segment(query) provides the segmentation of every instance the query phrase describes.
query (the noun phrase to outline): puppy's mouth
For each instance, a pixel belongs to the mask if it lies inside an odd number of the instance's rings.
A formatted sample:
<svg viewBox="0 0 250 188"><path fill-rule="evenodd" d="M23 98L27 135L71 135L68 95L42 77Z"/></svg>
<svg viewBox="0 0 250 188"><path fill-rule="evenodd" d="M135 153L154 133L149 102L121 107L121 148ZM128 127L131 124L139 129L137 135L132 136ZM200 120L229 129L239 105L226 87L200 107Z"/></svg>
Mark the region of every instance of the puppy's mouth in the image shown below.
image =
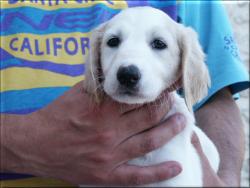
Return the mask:
<svg viewBox="0 0 250 188"><path fill-rule="evenodd" d="M132 97L136 95L136 92L130 91L125 91L123 92L119 92L119 95L124 95L131 96Z"/></svg>
<svg viewBox="0 0 250 188"><path fill-rule="evenodd" d="M147 102L146 96L142 94L139 90L122 89L118 89L111 97L115 100L122 103L133 104L139 104Z"/></svg>
<svg viewBox="0 0 250 188"><path fill-rule="evenodd" d="M119 86L117 93L120 95L125 95L133 97L133 96L137 96L139 93L139 88L138 87L132 88L131 89L121 86Z"/></svg>

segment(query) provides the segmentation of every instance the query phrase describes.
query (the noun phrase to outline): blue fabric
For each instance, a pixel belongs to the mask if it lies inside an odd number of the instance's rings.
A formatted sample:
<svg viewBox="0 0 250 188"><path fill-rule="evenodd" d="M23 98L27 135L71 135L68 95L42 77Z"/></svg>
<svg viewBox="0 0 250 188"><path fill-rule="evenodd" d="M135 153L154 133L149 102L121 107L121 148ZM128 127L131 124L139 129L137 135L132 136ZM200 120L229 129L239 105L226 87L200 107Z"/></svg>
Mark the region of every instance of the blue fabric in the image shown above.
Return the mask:
<svg viewBox="0 0 250 188"><path fill-rule="evenodd" d="M179 22L183 23L184 25L192 27L198 34L200 42L205 53L207 57L206 63L208 66L211 78L212 83L207 97L199 103L194 106L194 110L196 110L200 107L213 95L218 91L225 87L229 86L233 95L249 87L249 76L240 58L239 51L234 39L233 33L229 21L228 17L224 8L220 1L184 1L178 5Z"/></svg>

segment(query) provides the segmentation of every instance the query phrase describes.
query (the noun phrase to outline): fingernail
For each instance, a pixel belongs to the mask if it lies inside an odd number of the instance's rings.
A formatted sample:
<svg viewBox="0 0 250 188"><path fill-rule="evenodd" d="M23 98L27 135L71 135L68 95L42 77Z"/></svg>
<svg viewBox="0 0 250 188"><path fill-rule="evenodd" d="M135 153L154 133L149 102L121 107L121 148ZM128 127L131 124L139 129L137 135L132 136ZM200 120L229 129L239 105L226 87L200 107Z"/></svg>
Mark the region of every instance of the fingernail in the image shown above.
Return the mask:
<svg viewBox="0 0 250 188"><path fill-rule="evenodd" d="M185 122L186 120L184 116L180 114L179 113L176 117L176 122L180 127L181 129L185 127Z"/></svg>
<svg viewBox="0 0 250 188"><path fill-rule="evenodd" d="M181 122L179 123L184 123L185 120L185 116L181 114L177 114L176 117L177 117L177 121Z"/></svg>
<svg viewBox="0 0 250 188"><path fill-rule="evenodd" d="M169 169L169 173L171 177L173 177L179 174L182 170L179 166L173 166L173 167Z"/></svg>

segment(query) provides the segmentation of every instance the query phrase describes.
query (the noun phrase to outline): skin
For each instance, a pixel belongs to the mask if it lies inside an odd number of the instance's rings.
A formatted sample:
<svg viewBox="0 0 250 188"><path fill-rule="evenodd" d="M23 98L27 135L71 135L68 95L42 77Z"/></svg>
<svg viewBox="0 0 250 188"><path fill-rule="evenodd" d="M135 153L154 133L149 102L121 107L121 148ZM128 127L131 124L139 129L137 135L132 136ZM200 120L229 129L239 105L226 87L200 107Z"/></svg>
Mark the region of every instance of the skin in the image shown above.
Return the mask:
<svg viewBox="0 0 250 188"><path fill-rule="evenodd" d="M218 149L221 159L218 173L213 172L200 146L198 139L193 139L194 144L203 162L204 180L204 186L210 187L215 186L240 187L240 180L241 170L243 162L244 156L244 138L243 121L242 123L240 112L228 88L225 88L220 91L213 97L199 110L195 114L197 123L214 143Z"/></svg>
<svg viewBox="0 0 250 188"><path fill-rule="evenodd" d="M24 116L2 115L1 132L1 171L33 174L37 176L61 179L75 184L110 185L142 185L167 179L175 176L181 172L181 167L177 162L171 161L156 166L144 167L126 165L126 161L145 154L161 146L180 132L185 127L185 118L179 114L173 116L163 123L155 127L170 108L166 103L170 100L163 95L157 100L156 105L138 106L120 105L107 98L98 108L92 101L90 96L82 90L82 85L78 84L57 100L40 111ZM211 168L200 146L198 139L191 139L201 158L204 174L204 186L228 186L239 185L240 170L242 166L243 154L243 145L242 124L239 111L228 90L224 89L216 94L209 102L196 113L197 122L214 142L218 148L221 158L221 163L218 175Z"/></svg>
<svg viewBox="0 0 250 188"><path fill-rule="evenodd" d="M175 176L181 172L181 167L177 162L171 161L153 166L142 167L125 164L129 160L141 156L160 147L177 134L185 127L185 120L184 116L177 114L171 117L168 121L158 124L162 118L169 110L169 105L166 105L169 99L166 95L161 95L154 104L145 106L130 106L118 104L107 97L100 105L95 104L90 95L83 91L82 82L76 85L57 100L41 110L28 115L17 116L13 115L2 115L1 128L1 172L13 172L30 174L42 177L49 177L63 180L76 185L83 184L88 185L141 185L161 181Z"/></svg>

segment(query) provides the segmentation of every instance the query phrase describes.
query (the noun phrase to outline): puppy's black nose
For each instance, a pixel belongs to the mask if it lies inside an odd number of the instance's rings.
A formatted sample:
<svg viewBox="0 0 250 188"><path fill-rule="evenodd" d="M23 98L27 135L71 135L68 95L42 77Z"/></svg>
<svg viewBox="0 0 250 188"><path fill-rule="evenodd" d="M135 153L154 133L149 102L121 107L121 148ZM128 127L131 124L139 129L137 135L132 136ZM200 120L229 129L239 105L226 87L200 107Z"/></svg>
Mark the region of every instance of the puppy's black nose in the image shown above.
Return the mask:
<svg viewBox="0 0 250 188"><path fill-rule="evenodd" d="M117 78L120 84L130 89L133 89L137 84L141 77L140 71L139 70L136 66L132 65L125 67L120 67L118 70L117 74Z"/></svg>

